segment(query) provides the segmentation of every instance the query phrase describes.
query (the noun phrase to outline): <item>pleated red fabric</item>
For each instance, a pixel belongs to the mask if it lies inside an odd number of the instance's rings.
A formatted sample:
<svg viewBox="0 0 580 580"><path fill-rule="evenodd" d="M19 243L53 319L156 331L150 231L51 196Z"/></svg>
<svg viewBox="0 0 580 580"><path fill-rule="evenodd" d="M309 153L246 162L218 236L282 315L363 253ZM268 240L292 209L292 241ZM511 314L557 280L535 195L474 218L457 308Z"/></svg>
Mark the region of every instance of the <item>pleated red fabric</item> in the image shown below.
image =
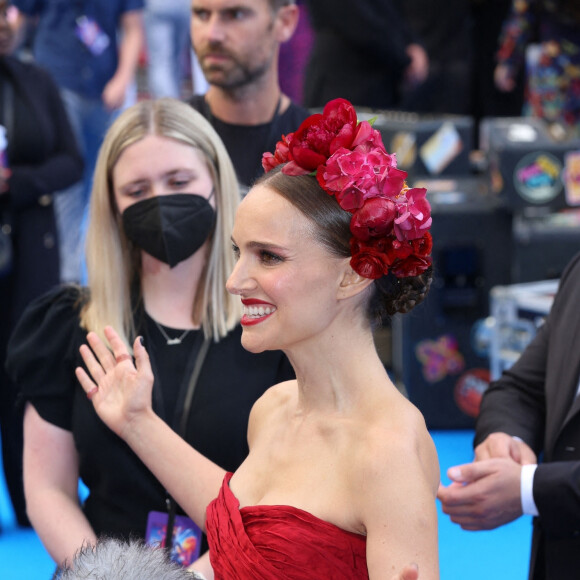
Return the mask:
<svg viewBox="0 0 580 580"><path fill-rule="evenodd" d="M366 563L366 541L364 536L343 530L304 511L291 506L269 505L248 506L240 509L238 501L228 486L233 474L227 473L218 497L208 506L206 524L211 560L216 580L307 580L328 578L337 579L369 579Z"/></svg>

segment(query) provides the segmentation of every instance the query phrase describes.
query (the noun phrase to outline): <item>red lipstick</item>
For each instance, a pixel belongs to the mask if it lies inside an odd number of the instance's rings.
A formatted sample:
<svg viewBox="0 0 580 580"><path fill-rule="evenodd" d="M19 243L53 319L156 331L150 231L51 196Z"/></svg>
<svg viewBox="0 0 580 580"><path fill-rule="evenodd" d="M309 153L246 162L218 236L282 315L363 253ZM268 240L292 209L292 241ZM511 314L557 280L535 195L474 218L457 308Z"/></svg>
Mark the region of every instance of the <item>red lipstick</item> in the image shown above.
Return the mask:
<svg viewBox="0 0 580 580"><path fill-rule="evenodd" d="M252 326L261 323L272 315L276 309L270 303L257 299L242 299L242 303L246 308L241 320L242 326ZM249 314L249 308L253 306L256 307L263 305L271 311L263 314Z"/></svg>

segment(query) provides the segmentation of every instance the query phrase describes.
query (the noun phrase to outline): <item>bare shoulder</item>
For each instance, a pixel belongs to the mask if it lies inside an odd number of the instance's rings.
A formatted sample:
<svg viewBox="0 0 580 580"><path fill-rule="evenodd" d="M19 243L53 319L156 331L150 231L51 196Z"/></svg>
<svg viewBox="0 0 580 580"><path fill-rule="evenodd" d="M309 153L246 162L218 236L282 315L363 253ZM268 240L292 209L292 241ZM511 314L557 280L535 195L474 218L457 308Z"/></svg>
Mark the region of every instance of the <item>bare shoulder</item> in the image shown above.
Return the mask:
<svg viewBox="0 0 580 580"><path fill-rule="evenodd" d="M273 421L278 421L282 414L297 397L297 387L295 379L285 382L279 383L269 388L254 404L250 413L248 432L248 440L251 445L255 433L265 428L268 422Z"/></svg>
<svg viewBox="0 0 580 580"><path fill-rule="evenodd" d="M382 487L392 481L394 486L412 476L423 482L426 490L435 496L440 480L439 464L435 446L426 426L423 416L417 408L401 395L398 394L383 405L378 405L369 422L369 427L366 431L365 451L359 455L357 469L366 474L365 479L370 483L375 477Z"/></svg>

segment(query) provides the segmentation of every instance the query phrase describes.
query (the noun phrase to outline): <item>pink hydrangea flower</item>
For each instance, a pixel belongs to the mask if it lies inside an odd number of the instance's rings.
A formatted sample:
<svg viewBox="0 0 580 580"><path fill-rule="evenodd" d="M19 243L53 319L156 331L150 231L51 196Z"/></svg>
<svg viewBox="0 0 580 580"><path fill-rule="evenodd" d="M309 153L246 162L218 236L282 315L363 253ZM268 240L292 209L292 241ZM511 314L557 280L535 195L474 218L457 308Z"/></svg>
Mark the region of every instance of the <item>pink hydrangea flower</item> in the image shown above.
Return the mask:
<svg viewBox="0 0 580 580"><path fill-rule="evenodd" d="M413 188L406 191L404 196L397 200L398 217L394 221L394 228L395 234L399 240L410 240L423 237L426 231L430 228L432 221L430 213L431 208L426 196L426 188Z"/></svg>

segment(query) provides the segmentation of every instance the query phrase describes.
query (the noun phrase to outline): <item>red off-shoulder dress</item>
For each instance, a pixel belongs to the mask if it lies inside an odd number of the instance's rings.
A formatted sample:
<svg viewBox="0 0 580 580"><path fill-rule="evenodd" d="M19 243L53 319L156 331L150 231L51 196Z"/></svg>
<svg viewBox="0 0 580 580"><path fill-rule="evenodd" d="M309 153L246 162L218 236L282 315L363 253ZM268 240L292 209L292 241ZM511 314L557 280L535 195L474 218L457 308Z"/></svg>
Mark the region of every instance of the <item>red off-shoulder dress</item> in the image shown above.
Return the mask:
<svg viewBox="0 0 580 580"><path fill-rule="evenodd" d="M366 563L366 540L364 536L343 530L300 509L291 506L277 505L260 505L241 508L229 485L232 474L227 472L218 496L207 508L206 528L210 549L210 557L216 580L306 580L330 578L334 580L347 579L369 579Z"/></svg>

